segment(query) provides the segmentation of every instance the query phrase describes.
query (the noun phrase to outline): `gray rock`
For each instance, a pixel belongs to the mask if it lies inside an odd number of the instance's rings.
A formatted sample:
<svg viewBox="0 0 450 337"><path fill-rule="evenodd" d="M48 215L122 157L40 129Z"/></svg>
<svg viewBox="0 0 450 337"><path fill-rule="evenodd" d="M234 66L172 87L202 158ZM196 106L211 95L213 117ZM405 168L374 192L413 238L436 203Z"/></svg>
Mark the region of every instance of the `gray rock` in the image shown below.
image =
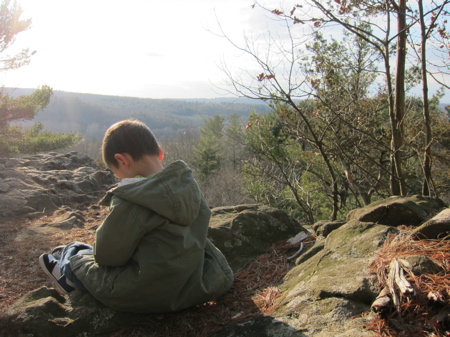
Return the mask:
<svg viewBox="0 0 450 337"><path fill-rule="evenodd" d="M281 286L285 295L284 301L288 301L293 310L301 309L302 302L332 297L346 298L362 302L367 305L377 296L377 290L371 285L370 278L367 272L369 259L384 241L389 233L396 233L396 229L389 226L378 225L371 223L364 223L354 220L334 231L326 238L324 245L321 241L315 242L321 249L312 257L294 267L286 276ZM298 302L295 298L303 300Z"/></svg>
<svg viewBox="0 0 450 337"><path fill-rule="evenodd" d="M0 193L4 193L8 192L8 191L10 188L9 184L5 182L1 177L0 180Z"/></svg>
<svg viewBox="0 0 450 337"><path fill-rule="evenodd" d="M236 271L240 269L250 261L267 251L271 247L273 243L290 238L301 231L307 231L291 218L283 211L270 207L259 205L238 205L240 206L214 208L212 211L212 217L208 235L211 240L222 252L227 258L233 270Z"/></svg>
<svg viewBox="0 0 450 337"><path fill-rule="evenodd" d="M58 207L62 205L62 199L50 190L37 189L29 195L24 198L26 201L25 206L30 207L36 211L43 213L47 211L55 211Z"/></svg>
<svg viewBox="0 0 450 337"><path fill-rule="evenodd" d="M309 336L334 335L338 330L341 334L350 329L360 331L352 335L358 336L371 335L371 333L355 326L350 328L346 319L370 310L370 305L378 294L378 290L372 281L368 268L372 257L382 244L390 233L396 234L397 230L393 227L362 222L353 220L331 232L326 239L318 240L310 250L316 253L307 258L301 257L296 261L297 265L285 276L280 287L282 295L279 300L279 307L271 314L275 318L303 331Z"/></svg>
<svg viewBox="0 0 450 337"><path fill-rule="evenodd" d="M47 225L58 228L65 229L71 229L75 227L83 228L86 221L81 211L76 211L68 210L66 209L56 211L53 215L52 222Z"/></svg>
<svg viewBox="0 0 450 337"><path fill-rule="evenodd" d="M313 231L319 236L327 237L329 233L345 224L347 222L342 220L338 220L332 221L323 220L315 223L312 226Z"/></svg>
<svg viewBox="0 0 450 337"><path fill-rule="evenodd" d="M306 335L287 324L267 316L260 316L253 320L241 323L236 323L228 326L220 332L213 335L212 337L242 337L246 336L269 337L308 337Z"/></svg>
<svg viewBox="0 0 450 337"><path fill-rule="evenodd" d="M428 257L423 255L410 255L403 258L412 266L412 271L415 275L419 276L426 273L430 274L434 274L439 272L440 271L444 269L440 267L440 266Z"/></svg>
<svg viewBox="0 0 450 337"><path fill-rule="evenodd" d="M0 318L0 337L43 337L63 335L69 337L78 337L93 336L112 331L137 320L142 319L143 315L118 312L102 305L86 292L74 291L68 296L64 297L51 288L43 287L29 293L23 297Z"/></svg>
<svg viewBox="0 0 450 337"><path fill-rule="evenodd" d="M357 220L365 222L370 222L392 226L396 227L401 225L412 226L417 226L425 220L437 210L447 207L442 200L423 196L415 195L417 196L405 197L394 196L387 199L375 202L363 208L354 209L348 213L347 221L353 220Z"/></svg>
<svg viewBox="0 0 450 337"><path fill-rule="evenodd" d="M442 238L446 237L450 235L450 208L446 208L436 215L431 219L427 221L412 231L412 233L416 238L421 239L425 238L428 239L435 239Z"/></svg>
<svg viewBox="0 0 450 337"><path fill-rule="evenodd" d="M4 169L0 171L0 204L4 207L0 208L0 217L10 217L20 215L30 215L51 212L64 205L93 203L100 198L108 187L115 183L115 178L111 171L99 169L94 161L83 154L72 152L65 154L59 154L52 152L49 153L10 159L0 158L0 164Z"/></svg>

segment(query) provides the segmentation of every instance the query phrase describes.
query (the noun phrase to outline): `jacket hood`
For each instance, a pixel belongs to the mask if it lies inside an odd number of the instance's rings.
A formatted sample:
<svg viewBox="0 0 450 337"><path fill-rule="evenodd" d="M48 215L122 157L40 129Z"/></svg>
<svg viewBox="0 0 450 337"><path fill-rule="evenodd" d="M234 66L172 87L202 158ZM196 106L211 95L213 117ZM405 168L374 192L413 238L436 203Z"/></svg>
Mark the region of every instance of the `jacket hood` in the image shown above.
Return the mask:
<svg viewBox="0 0 450 337"><path fill-rule="evenodd" d="M100 203L103 205L109 205L114 195L120 198L147 208L157 213L175 223L183 225L189 225L197 218L202 198L202 195L190 169L183 161L177 161L168 165L161 171L149 178L137 178L125 179L116 187L108 191L106 196Z"/></svg>

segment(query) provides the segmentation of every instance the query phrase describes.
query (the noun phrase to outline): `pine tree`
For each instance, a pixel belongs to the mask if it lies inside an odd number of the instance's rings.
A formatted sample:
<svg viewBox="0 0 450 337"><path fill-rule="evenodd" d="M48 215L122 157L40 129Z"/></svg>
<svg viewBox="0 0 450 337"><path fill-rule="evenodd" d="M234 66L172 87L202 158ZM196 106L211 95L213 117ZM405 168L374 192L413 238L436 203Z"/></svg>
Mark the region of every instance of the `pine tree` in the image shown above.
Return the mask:
<svg viewBox="0 0 450 337"><path fill-rule="evenodd" d="M222 143L224 124L224 117L216 115L206 121L200 132L201 135L196 146L194 147L195 155L193 166L196 168L202 179L206 181L211 175L219 170L223 157L223 143Z"/></svg>

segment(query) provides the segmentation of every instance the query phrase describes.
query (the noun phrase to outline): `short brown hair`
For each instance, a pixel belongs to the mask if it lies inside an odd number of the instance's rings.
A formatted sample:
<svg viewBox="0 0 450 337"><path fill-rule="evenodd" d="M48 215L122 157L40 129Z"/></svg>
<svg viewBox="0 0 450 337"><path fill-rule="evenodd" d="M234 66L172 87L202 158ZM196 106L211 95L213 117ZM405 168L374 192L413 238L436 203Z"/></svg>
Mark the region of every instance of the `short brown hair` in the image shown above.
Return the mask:
<svg viewBox="0 0 450 337"><path fill-rule="evenodd" d="M104 136L102 144L102 154L103 160L107 166L113 165L118 168L118 163L114 156L116 153L127 153L135 160L139 160L144 155L160 155L160 147L155 137L150 129L143 123L137 120L124 120L110 126Z"/></svg>

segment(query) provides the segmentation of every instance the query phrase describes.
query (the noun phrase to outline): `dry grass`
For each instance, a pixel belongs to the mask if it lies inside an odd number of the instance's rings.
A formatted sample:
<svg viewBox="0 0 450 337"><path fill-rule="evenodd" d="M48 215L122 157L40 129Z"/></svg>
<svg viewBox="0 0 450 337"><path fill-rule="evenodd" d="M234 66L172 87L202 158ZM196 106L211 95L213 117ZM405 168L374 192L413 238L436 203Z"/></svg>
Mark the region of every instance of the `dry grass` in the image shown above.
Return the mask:
<svg viewBox="0 0 450 337"><path fill-rule="evenodd" d="M379 252L371 267L373 272L377 275L380 289L385 285L387 274L387 267L394 258L404 258L411 255L423 255L428 257L439 267L440 271L434 274L424 273L420 275L415 275L411 272L407 272L408 279L414 290L414 294L401 296L401 304L399 308L394 308L372 321L368 328L381 336L418 336L434 336L438 337L445 336L450 336L450 330L449 319L450 309L449 305L450 301L450 243L449 238L437 240L413 240L407 235L390 237Z"/></svg>
<svg viewBox="0 0 450 337"><path fill-rule="evenodd" d="M176 313L152 315L110 334L110 336L164 336L197 337L208 336L220 330L225 326L233 323L242 322L270 312L275 309L275 299L280 296L277 286L286 273L292 268L293 263L286 259L298 249L298 245L290 245L285 242L281 242L274 245L269 251L250 263L246 268L236 273L235 280L232 290L218 300ZM86 228L76 228L64 231L58 230L46 235L38 234L27 236L18 235L30 228L51 221L50 217L45 217L30 223L10 221L0 225L0 266L1 270L0 281L0 315L11 305L26 293L44 285L51 287L51 282L41 270L37 262L39 255L55 246L77 240L92 244L95 238L95 231L97 224L91 220L103 217L106 210L100 211L84 209L85 219L92 221ZM306 247L312 245L313 237L305 243Z"/></svg>

